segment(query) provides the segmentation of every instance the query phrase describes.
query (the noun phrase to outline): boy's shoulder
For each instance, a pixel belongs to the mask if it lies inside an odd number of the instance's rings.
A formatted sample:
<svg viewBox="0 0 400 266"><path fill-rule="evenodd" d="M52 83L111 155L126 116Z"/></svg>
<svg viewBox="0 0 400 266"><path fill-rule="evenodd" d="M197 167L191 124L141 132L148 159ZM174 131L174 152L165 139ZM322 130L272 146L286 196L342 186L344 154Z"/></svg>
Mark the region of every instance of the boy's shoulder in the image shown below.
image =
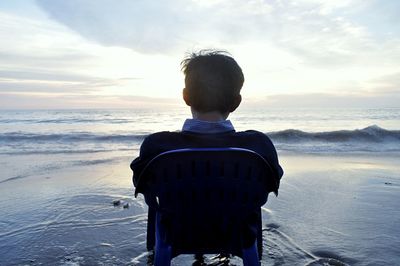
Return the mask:
<svg viewBox="0 0 400 266"><path fill-rule="evenodd" d="M174 137L180 137L183 135L190 134L192 134L187 132L181 131L159 131L161 132L156 132L149 135L145 138L145 141L155 141L173 138ZM244 131L236 131L227 133L225 134L241 137L248 137L264 139L269 139L269 138L265 133L255 130L246 130ZM195 135L211 136L216 135L221 135L219 134L199 134L195 133Z"/></svg>
<svg viewBox="0 0 400 266"><path fill-rule="evenodd" d="M179 133L179 131L160 131L158 132L152 133L146 136L148 137L145 138L158 138L167 136Z"/></svg>
<svg viewBox="0 0 400 266"><path fill-rule="evenodd" d="M257 136L261 137L266 136L265 134L259 131L255 130L244 130L246 131L242 131L236 132L240 134L240 133L244 134Z"/></svg>
<svg viewBox="0 0 400 266"><path fill-rule="evenodd" d="M195 145L196 146L202 143L207 143L211 145L245 145L265 147L273 145L271 140L265 133L255 130L247 130L245 131L238 131L216 134L203 134L180 131L163 131L150 134L144 140L142 144L142 149L174 149L175 147Z"/></svg>
<svg viewBox="0 0 400 266"><path fill-rule="evenodd" d="M181 132L175 131L177 132L165 131L159 131L161 132L157 132L147 135L144 139L142 143L141 147L144 148L155 146L157 146L164 143L169 143L173 142L173 140L178 138L180 133Z"/></svg>
<svg viewBox="0 0 400 266"><path fill-rule="evenodd" d="M237 132L237 134L247 136L256 138L267 139L269 140L269 138L265 133L255 130L245 130L247 131L243 131Z"/></svg>
<svg viewBox="0 0 400 266"><path fill-rule="evenodd" d="M271 140L268 136L268 135L262 132L255 130L247 130L245 131L237 132L238 136L240 136L245 139L252 143L257 143L260 145L260 149L262 147L272 147L274 146L272 141Z"/></svg>
<svg viewBox="0 0 400 266"><path fill-rule="evenodd" d="M148 135L147 135L145 139L154 140L167 138L172 136L176 136L180 134L180 131L160 131L158 132L152 133Z"/></svg>

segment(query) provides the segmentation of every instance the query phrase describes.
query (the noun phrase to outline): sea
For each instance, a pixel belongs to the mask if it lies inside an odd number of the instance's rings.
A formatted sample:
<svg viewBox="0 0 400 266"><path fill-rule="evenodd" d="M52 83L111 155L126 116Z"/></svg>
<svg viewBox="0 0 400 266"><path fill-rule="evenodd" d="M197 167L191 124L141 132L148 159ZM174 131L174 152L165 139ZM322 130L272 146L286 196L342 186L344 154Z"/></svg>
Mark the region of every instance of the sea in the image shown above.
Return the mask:
<svg viewBox="0 0 400 266"><path fill-rule="evenodd" d="M0 265L146 265L148 254L145 249L146 207L143 198L134 198L129 163L138 155L141 143L147 135L160 131L180 131L185 119L191 117L190 109L182 106L163 108L138 107L129 109L17 110L0 110ZM270 199L263 211L265 222L266 254L262 265L393 265L400 260L398 247L400 243L397 226L400 221L398 194L400 187L399 165L400 161L400 108L299 108L293 109L283 108L241 107L229 117L237 131L252 129L266 133L272 140L280 157L284 159L285 176L282 180L279 198ZM189 265L190 260L186 258L173 265ZM220 261L211 259L209 265L227 265ZM379 249L374 259L369 255ZM122 204L114 207L116 199ZM379 235L370 234L371 230ZM241 265L233 261L232 265Z"/></svg>
<svg viewBox="0 0 400 266"><path fill-rule="evenodd" d="M185 119L190 117L190 113L187 108L178 107L158 110L146 108L127 109L65 110L0 110L0 154L31 154L94 153L98 152L125 151L136 149L147 135L159 131L179 131ZM233 123L237 131L252 129L266 133L273 141L278 151L315 153L360 152L382 153L383 152L400 152L400 108L374 109L365 108L339 109L317 109L313 108L293 109L255 109L247 108L233 113L229 118Z"/></svg>

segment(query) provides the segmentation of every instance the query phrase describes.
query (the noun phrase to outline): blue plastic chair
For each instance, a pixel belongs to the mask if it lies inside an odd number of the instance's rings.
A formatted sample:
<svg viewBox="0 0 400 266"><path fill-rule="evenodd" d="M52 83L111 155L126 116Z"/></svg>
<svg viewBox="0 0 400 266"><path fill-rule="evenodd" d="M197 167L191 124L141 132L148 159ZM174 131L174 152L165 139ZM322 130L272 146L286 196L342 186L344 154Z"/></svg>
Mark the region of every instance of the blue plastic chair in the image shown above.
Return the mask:
<svg viewBox="0 0 400 266"><path fill-rule="evenodd" d="M169 265L172 258L181 254L215 254L220 253L236 255L242 258L244 265L260 265L262 246L261 206L267 202L268 194L276 186L270 166L260 155L250 150L238 148L198 148L174 150L162 153L149 162L139 178L137 192L144 194L146 203L149 207L148 234L148 245L155 241L154 266Z"/></svg>

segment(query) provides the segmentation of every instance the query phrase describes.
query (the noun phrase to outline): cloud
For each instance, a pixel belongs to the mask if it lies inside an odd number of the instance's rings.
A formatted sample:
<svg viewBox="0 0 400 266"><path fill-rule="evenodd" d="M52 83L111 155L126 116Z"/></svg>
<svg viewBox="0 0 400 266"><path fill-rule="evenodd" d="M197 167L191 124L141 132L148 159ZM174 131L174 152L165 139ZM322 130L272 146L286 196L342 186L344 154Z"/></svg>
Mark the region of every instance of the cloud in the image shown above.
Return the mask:
<svg viewBox="0 0 400 266"><path fill-rule="evenodd" d="M37 20L9 14L0 11L0 37L2 40L0 43L0 79L2 83L7 82L28 81L72 81L76 82L88 81L95 78L83 74L73 70L86 65L96 57L92 54L88 53L76 44L82 43L82 38L73 36L63 27L45 20Z"/></svg>
<svg viewBox="0 0 400 266"><path fill-rule="evenodd" d="M243 108L271 107L272 108L330 108L334 109L347 108L398 108L400 100L400 93L393 94L388 92L387 93L371 94L347 93L340 94L324 93L287 94L280 94L272 95L258 99L252 98L244 100Z"/></svg>
<svg viewBox="0 0 400 266"><path fill-rule="evenodd" d="M45 18L35 18L23 17L16 14L10 14L0 11L0 46L0 92L7 93L42 93L62 95L70 94L74 95L79 94L84 95L104 92L107 87L111 90L119 86L130 83L138 79L127 73L122 73L118 75L106 70L98 71L101 67L115 58L115 48L108 55L103 47L96 44L91 44L65 27Z"/></svg>
<svg viewBox="0 0 400 266"><path fill-rule="evenodd" d="M398 5L399 1L373 1L351 0L326 1L322 0L271 1L261 0L167 0L163 1L129 0L90 0L84 1L36 0L36 9L34 16L24 9L22 13L0 10L0 93L9 97L25 97L31 92L32 99L47 105L48 97L66 97L65 105L79 106L87 96L89 106L95 103L105 107L110 100L129 106L126 94L154 96L180 97L182 81L179 70L179 60L185 51L197 48L218 48L230 50L242 67L246 76L244 96L262 96L274 94L263 103L279 105L280 100L286 99L288 104L325 102L329 107L329 98L340 105L341 101L351 104L350 98L355 97L354 104L364 100L369 104L375 96L381 104L385 100L392 104L399 94L400 48Z"/></svg>
<svg viewBox="0 0 400 266"><path fill-rule="evenodd" d="M105 79L96 78L82 75L74 73L63 72L63 73L47 71L33 70L26 71L16 70L0 70L0 79L15 80L24 80L47 81L70 82L83 82L83 81L87 82L104 83Z"/></svg>
<svg viewBox="0 0 400 266"><path fill-rule="evenodd" d="M17 92L34 93L43 93L59 95L75 95L79 94L86 97L89 94L103 93L108 88L117 88L123 86L128 86L142 79L133 77L113 78L104 78L87 75L84 75L66 71L63 72L47 70L0 70L0 92L7 93Z"/></svg>
<svg viewBox="0 0 400 266"><path fill-rule="evenodd" d="M217 44L223 42L231 42L244 40L250 36L259 36L260 30L265 31L265 17L269 20L268 15L273 11L274 7L266 1L253 0L249 1L234 0L226 1L189 1L183 0L147 1L143 0L135 1L123 0L116 2L111 0L81 1L76 0L62 1L36 0L38 4L55 20L69 27L89 40L93 40L107 46L121 46L130 48L140 52L149 53L161 53L177 51L199 44Z"/></svg>
<svg viewBox="0 0 400 266"><path fill-rule="evenodd" d="M370 63L382 54L395 54L395 60L400 59L400 51L398 47L398 37L388 38L384 42L374 37L375 32L370 32L367 22L356 19L375 8L375 4L359 0L326 1L320 0L278 1L267 1L257 0L249 1L229 0L210 1L190 0L147 1L143 0L136 1L122 0L116 2L111 0L91 0L85 1L73 0L67 1L37 0L38 4L54 19L85 37L107 46L120 46L146 53L166 53L183 50L201 45L221 46L251 42L261 42L274 45L300 58L302 63L315 67L335 67L358 63ZM380 2L380 13L374 16L385 17L385 6L393 5L386 2ZM400 23L399 18L391 17L395 20L390 28L395 29L395 22ZM380 49L384 45L386 49Z"/></svg>
<svg viewBox="0 0 400 266"><path fill-rule="evenodd" d="M76 51L70 51L67 49L62 50L61 46L59 47L60 51L57 55L57 53L49 54L50 49L47 50L47 53L42 49L39 50L34 48L30 49L28 44L25 44L25 49L19 49L14 47L13 51L9 51L5 52L0 51L1 65L6 66L24 66L25 68L29 68L40 69L42 65L48 68L52 68L53 70L68 67L75 67L85 62L95 59L93 55ZM14 45L18 43L18 37L14 39Z"/></svg>
<svg viewBox="0 0 400 266"><path fill-rule="evenodd" d="M29 92L33 93L40 92L44 92L50 94L61 94L59 93L68 94L74 94L78 93L83 95L89 92L98 92L98 89L108 86L117 86L118 84L116 81L103 79L86 81L62 81L56 80L52 81L40 80L8 80L2 78L0 81L0 92Z"/></svg>
<svg viewBox="0 0 400 266"><path fill-rule="evenodd" d="M182 107L183 105L182 101L168 98L158 98L127 95L117 96L95 95L68 94L52 94L37 92L33 93L17 92L0 92L0 109L58 109L62 108L65 109L106 108L145 108L154 109L161 108Z"/></svg>
<svg viewBox="0 0 400 266"><path fill-rule="evenodd" d="M116 2L111 0L89 1L84 2L75 0L69 1L52 1L40 0L36 2L53 18L90 40L93 40L107 46L120 46L134 48L139 51L149 51L168 50L174 47L180 42L182 29L188 21L182 21L182 10L178 9L176 5L171 5L169 1L130 1L124 0Z"/></svg>
<svg viewBox="0 0 400 266"><path fill-rule="evenodd" d="M372 88L372 92L376 93L377 94L391 94L395 95L396 94L400 95L400 72L394 72L396 73L387 74L373 79L369 81L370 87ZM400 102L398 105L400 106Z"/></svg>

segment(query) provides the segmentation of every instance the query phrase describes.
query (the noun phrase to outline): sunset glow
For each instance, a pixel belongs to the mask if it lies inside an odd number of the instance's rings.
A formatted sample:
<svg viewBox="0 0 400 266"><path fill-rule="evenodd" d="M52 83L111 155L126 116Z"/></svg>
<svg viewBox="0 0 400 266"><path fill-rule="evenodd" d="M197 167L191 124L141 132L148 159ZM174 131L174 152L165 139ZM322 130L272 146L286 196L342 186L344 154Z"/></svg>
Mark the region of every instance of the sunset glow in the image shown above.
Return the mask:
<svg viewBox="0 0 400 266"><path fill-rule="evenodd" d="M242 93L249 103L260 102L273 106L310 105L301 99L314 99L311 105L329 101L348 106L398 107L400 100L400 33L397 26L399 18L396 12L400 7L398 1L326 1L312 0L290 1L163 1L161 5L145 1L91 1L17 1L0 2L0 108L6 109L21 108L60 108L131 107L146 102L180 101L183 79L179 63L186 53L205 48L225 49L235 57L243 69L246 80Z"/></svg>

